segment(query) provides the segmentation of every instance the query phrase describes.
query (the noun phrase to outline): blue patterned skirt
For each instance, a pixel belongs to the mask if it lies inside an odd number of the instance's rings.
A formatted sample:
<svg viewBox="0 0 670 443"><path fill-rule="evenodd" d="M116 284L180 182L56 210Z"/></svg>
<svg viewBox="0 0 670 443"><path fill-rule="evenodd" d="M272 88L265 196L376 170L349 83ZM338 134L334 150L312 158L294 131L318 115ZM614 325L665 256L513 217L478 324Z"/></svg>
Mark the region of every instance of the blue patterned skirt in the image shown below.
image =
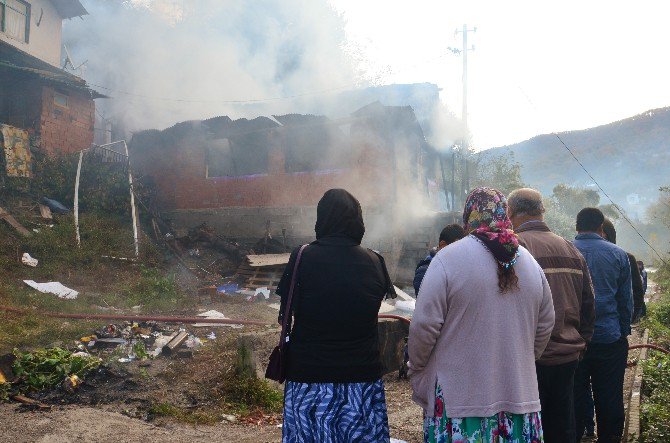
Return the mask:
<svg viewBox="0 0 670 443"><path fill-rule="evenodd" d="M384 388L382 380L370 383L303 383L287 381L285 386L283 431L282 442L287 443L301 443L322 442L337 443L360 442L389 442L389 431Z"/></svg>

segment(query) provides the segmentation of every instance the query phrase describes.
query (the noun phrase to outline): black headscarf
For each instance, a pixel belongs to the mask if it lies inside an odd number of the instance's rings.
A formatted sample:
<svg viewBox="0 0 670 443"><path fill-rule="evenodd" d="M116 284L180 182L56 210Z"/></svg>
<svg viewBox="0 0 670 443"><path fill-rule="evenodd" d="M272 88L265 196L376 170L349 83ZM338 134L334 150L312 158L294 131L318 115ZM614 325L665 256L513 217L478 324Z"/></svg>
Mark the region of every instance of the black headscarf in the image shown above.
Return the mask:
<svg viewBox="0 0 670 443"><path fill-rule="evenodd" d="M356 198L344 189L331 189L326 192L319 202L317 208L317 220L315 225L316 239L318 240L324 237L333 236L345 236L354 240L357 244L361 243L365 230L360 203Z"/></svg>

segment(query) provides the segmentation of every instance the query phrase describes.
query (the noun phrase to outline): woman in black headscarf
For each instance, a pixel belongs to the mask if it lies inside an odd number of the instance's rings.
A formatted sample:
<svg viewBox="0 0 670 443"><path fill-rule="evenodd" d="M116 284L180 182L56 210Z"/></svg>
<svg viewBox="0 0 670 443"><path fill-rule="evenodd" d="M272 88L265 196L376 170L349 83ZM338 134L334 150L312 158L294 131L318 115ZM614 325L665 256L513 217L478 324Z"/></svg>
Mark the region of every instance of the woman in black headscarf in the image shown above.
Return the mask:
<svg viewBox="0 0 670 443"><path fill-rule="evenodd" d="M292 304L294 326L290 336L284 406L283 442L378 442L389 441L389 434L377 334L377 317L382 300L394 292L383 261L376 253L360 246L365 231L360 203L344 189L331 189L324 194L317 207L316 240L305 248L297 272L297 284ZM277 290L282 299L283 313L298 250L293 252Z"/></svg>

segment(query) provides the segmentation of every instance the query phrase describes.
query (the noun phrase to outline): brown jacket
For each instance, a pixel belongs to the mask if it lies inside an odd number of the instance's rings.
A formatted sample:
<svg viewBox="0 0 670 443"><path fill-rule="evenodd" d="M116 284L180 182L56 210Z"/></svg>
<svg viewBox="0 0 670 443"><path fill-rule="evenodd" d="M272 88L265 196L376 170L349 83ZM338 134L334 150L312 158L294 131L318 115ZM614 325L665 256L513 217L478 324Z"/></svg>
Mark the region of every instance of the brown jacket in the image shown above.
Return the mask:
<svg viewBox="0 0 670 443"><path fill-rule="evenodd" d="M567 363L577 360L591 338L593 332L595 315L594 310L594 293L589 272L585 259L572 243L552 233L545 223L540 221L532 221L522 224L515 232L519 235L520 244L527 248L545 272L552 294L555 313L555 323L548 346L537 363L545 365L555 365Z"/></svg>

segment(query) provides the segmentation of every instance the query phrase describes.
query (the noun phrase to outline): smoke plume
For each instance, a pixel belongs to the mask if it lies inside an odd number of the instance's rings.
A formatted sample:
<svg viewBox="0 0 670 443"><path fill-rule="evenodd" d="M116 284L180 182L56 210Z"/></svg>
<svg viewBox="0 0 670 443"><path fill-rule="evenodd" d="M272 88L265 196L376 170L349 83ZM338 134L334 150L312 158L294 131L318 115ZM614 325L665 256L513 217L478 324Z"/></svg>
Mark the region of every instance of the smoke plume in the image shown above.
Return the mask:
<svg viewBox="0 0 670 443"><path fill-rule="evenodd" d="M353 59L344 48L344 21L326 2L306 0L262 0L251 2L240 0L165 0L97 1L89 0L83 2L90 14L81 20L66 21L64 28L64 41L78 64L86 60L84 77L95 88L113 99L97 101L99 109L108 117L123 125L127 131L167 127L179 121L206 118L218 115L250 117L263 113L302 112L295 109L296 103L272 98L300 95L306 92L334 90L354 86L357 77ZM233 102L239 100L264 106L250 106ZM302 97L299 103L318 98Z"/></svg>

